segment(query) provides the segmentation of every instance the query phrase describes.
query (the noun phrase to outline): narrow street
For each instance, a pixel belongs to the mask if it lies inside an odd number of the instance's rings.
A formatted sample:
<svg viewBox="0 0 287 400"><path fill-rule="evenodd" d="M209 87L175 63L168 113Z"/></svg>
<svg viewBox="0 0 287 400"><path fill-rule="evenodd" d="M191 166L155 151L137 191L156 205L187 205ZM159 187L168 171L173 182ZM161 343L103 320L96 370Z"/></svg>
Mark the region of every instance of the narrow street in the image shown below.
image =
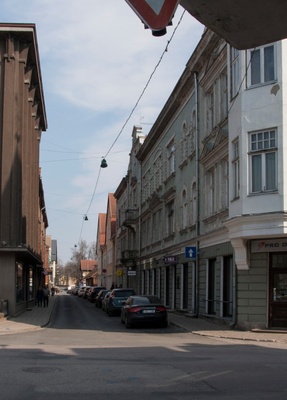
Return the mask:
<svg viewBox="0 0 287 400"><path fill-rule="evenodd" d="M178 328L170 326L166 329L145 327L128 330L120 322L120 317L110 317L87 301L75 296L63 294L59 296L49 325L44 329L30 332L0 336L0 385L2 398L10 400L63 399L78 399L82 395L91 396L97 399L161 399L210 399L261 399L285 398L287 391L285 372L287 365L286 346L269 343L257 343L205 337L183 332Z"/></svg>

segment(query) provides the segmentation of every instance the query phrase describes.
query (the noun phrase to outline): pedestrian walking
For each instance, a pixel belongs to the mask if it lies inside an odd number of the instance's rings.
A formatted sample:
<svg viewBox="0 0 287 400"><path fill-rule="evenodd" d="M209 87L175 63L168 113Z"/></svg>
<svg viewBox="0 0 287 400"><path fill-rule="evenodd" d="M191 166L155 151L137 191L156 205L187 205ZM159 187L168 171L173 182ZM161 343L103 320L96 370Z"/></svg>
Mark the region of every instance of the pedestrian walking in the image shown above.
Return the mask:
<svg viewBox="0 0 287 400"><path fill-rule="evenodd" d="M48 308L49 302L50 291L49 289L47 285L46 284L43 290L43 304L44 308L46 305Z"/></svg>
<svg viewBox="0 0 287 400"><path fill-rule="evenodd" d="M43 296L44 298L43 290L41 286L40 285L36 293L36 299L38 307L42 307L43 303Z"/></svg>

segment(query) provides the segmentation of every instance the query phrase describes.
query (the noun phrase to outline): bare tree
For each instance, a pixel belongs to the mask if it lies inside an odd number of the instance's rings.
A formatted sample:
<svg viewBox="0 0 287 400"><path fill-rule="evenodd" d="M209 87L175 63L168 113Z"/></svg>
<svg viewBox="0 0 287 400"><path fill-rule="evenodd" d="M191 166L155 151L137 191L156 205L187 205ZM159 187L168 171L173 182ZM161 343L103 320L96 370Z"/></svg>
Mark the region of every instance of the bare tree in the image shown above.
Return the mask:
<svg viewBox="0 0 287 400"><path fill-rule="evenodd" d="M93 260L97 259L97 255L96 254L97 250L96 246L96 242L92 242L89 247L89 249L88 258Z"/></svg>

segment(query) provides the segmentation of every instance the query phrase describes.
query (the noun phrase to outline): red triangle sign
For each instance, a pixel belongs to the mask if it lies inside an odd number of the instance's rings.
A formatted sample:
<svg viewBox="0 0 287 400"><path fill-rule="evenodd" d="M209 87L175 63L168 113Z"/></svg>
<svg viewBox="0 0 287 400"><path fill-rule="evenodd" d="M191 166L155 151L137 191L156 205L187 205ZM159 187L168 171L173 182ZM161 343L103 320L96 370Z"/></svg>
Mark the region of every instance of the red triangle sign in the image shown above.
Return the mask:
<svg viewBox="0 0 287 400"><path fill-rule="evenodd" d="M153 31L158 31L164 29L169 24L172 19L178 5L179 0L126 0L126 1L143 22L146 25Z"/></svg>

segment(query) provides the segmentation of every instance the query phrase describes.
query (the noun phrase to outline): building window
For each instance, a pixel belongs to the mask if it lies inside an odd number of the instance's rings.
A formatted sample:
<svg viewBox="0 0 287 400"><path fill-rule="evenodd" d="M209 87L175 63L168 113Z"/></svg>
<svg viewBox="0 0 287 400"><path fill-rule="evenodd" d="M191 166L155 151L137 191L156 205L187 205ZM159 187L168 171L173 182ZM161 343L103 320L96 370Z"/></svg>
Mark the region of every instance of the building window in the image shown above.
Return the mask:
<svg viewBox="0 0 287 400"><path fill-rule="evenodd" d="M271 130L269 130L258 132L249 133L250 159L250 189L251 193L277 191L277 134L275 129Z"/></svg>
<svg viewBox="0 0 287 400"><path fill-rule="evenodd" d="M174 206L174 202L171 202L167 204L167 236L170 236L174 234L175 227L175 223Z"/></svg>
<svg viewBox="0 0 287 400"><path fill-rule="evenodd" d="M231 48L231 86L232 84L231 91L231 96L234 97L238 94L240 86L239 67L239 50L235 49L236 48Z"/></svg>
<svg viewBox="0 0 287 400"><path fill-rule="evenodd" d="M240 196L240 167L239 148L239 140L238 138L232 143L233 149L232 159L233 175L233 199L239 198Z"/></svg>
<svg viewBox="0 0 287 400"><path fill-rule="evenodd" d="M186 190L183 190L182 195L182 228L184 229L188 227L188 203Z"/></svg>
<svg viewBox="0 0 287 400"><path fill-rule="evenodd" d="M196 127L196 114L195 109L192 113L190 126L189 149L189 155L192 155L195 151L195 145Z"/></svg>
<svg viewBox="0 0 287 400"><path fill-rule="evenodd" d="M175 172L175 143L172 141L169 145L167 149L168 165L168 176L169 176Z"/></svg>
<svg viewBox="0 0 287 400"><path fill-rule="evenodd" d="M215 125L215 119L214 100L214 93L213 86L206 95L206 129L207 127L206 133L208 134L211 132Z"/></svg>
<svg viewBox="0 0 287 400"><path fill-rule="evenodd" d="M161 215L162 211L163 210L159 209L153 214L152 221L152 233L153 241L154 243L160 240L161 239L162 225Z"/></svg>
<svg viewBox="0 0 287 400"><path fill-rule="evenodd" d="M262 84L274 81L276 79L275 74L275 49L274 45L269 45L250 51L250 86Z"/></svg>
<svg viewBox="0 0 287 400"><path fill-rule="evenodd" d="M224 72L215 80L213 84L207 91L205 95L205 99L206 115L205 119L206 127L206 135L209 135L216 126L216 125L221 123L227 118L228 112L228 93L227 74Z"/></svg>
<svg viewBox="0 0 287 400"><path fill-rule="evenodd" d="M228 111L228 91L227 76L226 74L222 74L220 77L220 121L223 121L226 117L227 119Z"/></svg>
<svg viewBox="0 0 287 400"><path fill-rule="evenodd" d="M161 155L159 155L154 162L154 178L155 184L154 182L155 188L156 191L162 184L162 159Z"/></svg>
<svg viewBox="0 0 287 400"><path fill-rule="evenodd" d="M223 210L227 209L229 204L229 176L228 159L223 159L220 164L220 174L221 172L220 178L221 182L220 183L221 189L219 194L220 198L220 204L221 204L219 208Z"/></svg>
<svg viewBox="0 0 287 400"><path fill-rule="evenodd" d="M182 126L182 129L180 143L180 153L181 163L182 163L187 159L188 155L188 147L187 136L188 130L186 122L184 122Z"/></svg>
<svg viewBox="0 0 287 400"><path fill-rule="evenodd" d="M207 192L206 200L207 204L206 205L206 216L210 216L214 214L216 210L215 203L215 171L216 170L212 169L207 172L206 179L206 194Z"/></svg>

